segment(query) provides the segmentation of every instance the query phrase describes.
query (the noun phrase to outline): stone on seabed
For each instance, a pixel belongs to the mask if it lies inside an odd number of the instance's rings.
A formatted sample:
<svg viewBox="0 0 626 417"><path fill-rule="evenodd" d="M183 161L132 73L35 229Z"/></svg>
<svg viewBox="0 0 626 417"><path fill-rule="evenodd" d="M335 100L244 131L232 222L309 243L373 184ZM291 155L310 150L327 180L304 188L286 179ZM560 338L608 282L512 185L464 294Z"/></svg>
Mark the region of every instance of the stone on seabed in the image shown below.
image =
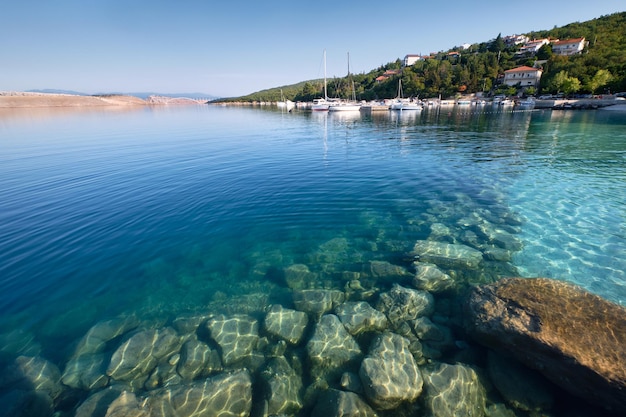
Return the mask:
<svg viewBox="0 0 626 417"><path fill-rule="evenodd" d="M264 324L264 328L266 332L276 337L284 340L293 345L298 344L301 340L308 323L308 315L304 312L284 308L280 305L276 304L271 306L265 317Z"/></svg>
<svg viewBox="0 0 626 417"><path fill-rule="evenodd" d="M382 410L389 410L395 408L403 402L412 402L421 394L423 383L422 377L415 361L408 347L409 343L404 337L388 332L377 337L374 341L367 356L362 362L359 374L367 397L376 408Z"/></svg>
<svg viewBox="0 0 626 417"><path fill-rule="evenodd" d="M612 411L626 412L626 308L612 303L569 283L545 278L512 278L501 280L495 283L474 288L466 301L466 329L477 341L495 350L508 353L529 367L536 369L553 382L573 394Z"/></svg>
<svg viewBox="0 0 626 417"><path fill-rule="evenodd" d="M333 389L329 389L320 395L316 405L311 414L312 417L377 417L376 412L358 395L354 393L341 391Z"/></svg>
<svg viewBox="0 0 626 417"><path fill-rule="evenodd" d="M424 403L431 417L484 417L486 408L486 395L485 390L479 379L477 374L471 367L460 364L454 365L440 363L423 369L424 387Z"/></svg>
<svg viewBox="0 0 626 417"><path fill-rule="evenodd" d="M386 316L366 302L345 302L336 308L336 313L345 327L351 335L355 336L361 333L371 331L382 331L388 326L388 322Z"/></svg>
<svg viewBox="0 0 626 417"><path fill-rule="evenodd" d="M433 293L440 293L454 288L456 282L450 276L439 269L435 264L416 262L414 264L416 273L413 279L413 284L416 288Z"/></svg>
<svg viewBox="0 0 626 417"><path fill-rule="evenodd" d="M219 346L221 350L223 364L228 366L241 360L250 355L257 344L259 340L258 327L258 321L250 316L244 315L238 315L230 316L218 315L208 320L206 326L209 331L211 336Z"/></svg>
<svg viewBox="0 0 626 417"><path fill-rule="evenodd" d="M300 393L302 386L302 379L292 368L284 357L278 357L272 359L261 373L267 405L269 415L279 415L283 414L290 415L297 414L303 405Z"/></svg>
<svg viewBox="0 0 626 417"><path fill-rule="evenodd" d="M180 349L181 343L180 339L174 330L169 327L162 329L153 329L141 331L130 338L117 349L113 355L106 373L114 379L124 381L129 381L146 377L157 365L159 361L176 352Z"/></svg>
<svg viewBox="0 0 626 417"><path fill-rule="evenodd" d="M480 264L483 258L481 252L468 246L460 244L453 244L424 240L416 242L411 255L415 256L420 262L432 263L444 268L451 269L476 269Z"/></svg>
<svg viewBox="0 0 626 417"><path fill-rule="evenodd" d="M362 353L360 348L357 343L346 330L336 315L328 314L323 316L316 325L313 335L306 345L309 360L311 367L311 373L314 378L323 378L327 376L339 376L343 371L342 367L346 366L357 361L361 357Z"/></svg>
<svg viewBox="0 0 626 417"><path fill-rule="evenodd" d="M392 324L396 325L404 321L413 320L420 316L429 316L434 310L434 300L431 294L425 291L409 289L396 284L390 290L380 295L376 308L380 311L384 313Z"/></svg>

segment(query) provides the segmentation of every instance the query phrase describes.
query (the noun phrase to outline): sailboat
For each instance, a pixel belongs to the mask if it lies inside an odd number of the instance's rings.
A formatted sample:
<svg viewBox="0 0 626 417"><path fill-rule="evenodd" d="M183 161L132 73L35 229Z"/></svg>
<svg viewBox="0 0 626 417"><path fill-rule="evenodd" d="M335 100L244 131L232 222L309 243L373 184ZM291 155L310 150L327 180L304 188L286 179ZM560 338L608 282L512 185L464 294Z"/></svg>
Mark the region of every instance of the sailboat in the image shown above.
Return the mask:
<svg viewBox="0 0 626 417"><path fill-rule="evenodd" d="M282 89L280 91L281 96L281 100L277 102L277 106L280 108L285 108L288 110L294 107L295 105L294 101L286 100L284 97Z"/></svg>
<svg viewBox="0 0 626 417"><path fill-rule="evenodd" d="M326 50L324 50L323 58L324 66L324 98L313 99L313 104L311 108L312 111L325 111L329 110L330 102L327 95L327 86L326 63Z"/></svg>
<svg viewBox="0 0 626 417"><path fill-rule="evenodd" d="M399 79L398 90L398 95L395 99L390 106L390 110L401 110L399 111L408 110L422 110L422 105L418 102L412 101L409 99L405 99L403 96L401 79Z"/></svg>
<svg viewBox="0 0 626 417"><path fill-rule="evenodd" d="M348 78L351 82L352 92L352 96L351 100L340 100L336 102L331 103L328 110L331 112L342 111L359 111L362 105L356 102L356 96L355 92L354 83L351 77L349 63L350 62L349 57L349 52L348 54Z"/></svg>

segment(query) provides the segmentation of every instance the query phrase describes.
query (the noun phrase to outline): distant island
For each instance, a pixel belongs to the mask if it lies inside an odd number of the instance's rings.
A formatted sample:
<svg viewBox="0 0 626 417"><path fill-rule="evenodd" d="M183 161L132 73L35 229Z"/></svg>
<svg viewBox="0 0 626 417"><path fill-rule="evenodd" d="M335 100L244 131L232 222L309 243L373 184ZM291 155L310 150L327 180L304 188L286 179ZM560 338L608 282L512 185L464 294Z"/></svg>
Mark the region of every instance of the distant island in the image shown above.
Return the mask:
<svg viewBox="0 0 626 417"><path fill-rule="evenodd" d="M155 105L174 105L205 104L209 98L174 97L162 95L151 95L145 98L136 97L132 95L116 94L82 95L80 93L42 92L0 92L0 108L25 108L48 107L108 107L112 106L119 107L131 107Z"/></svg>

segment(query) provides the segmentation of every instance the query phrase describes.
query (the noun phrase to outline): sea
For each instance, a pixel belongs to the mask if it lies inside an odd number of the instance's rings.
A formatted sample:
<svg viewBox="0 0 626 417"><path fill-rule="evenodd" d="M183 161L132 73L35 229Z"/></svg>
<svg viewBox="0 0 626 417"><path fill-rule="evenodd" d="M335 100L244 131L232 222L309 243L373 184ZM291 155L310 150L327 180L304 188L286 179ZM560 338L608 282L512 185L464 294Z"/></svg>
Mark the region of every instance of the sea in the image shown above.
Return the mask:
<svg viewBox="0 0 626 417"><path fill-rule="evenodd" d="M436 108L415 112L351 112L321 113L263 107L231 107L203 105L125 109L0 109L0 365L7 366L19 355L44 357L62 371L78 341L98 322L128 316L164 325L178 317L201 312L205 314L258 314L274 303L293 308L290 285L284 281L284 270L302 264L311 272L306 288L344 289L346 279L361 276L373 260L411 270L410 251L415 241L434 238L453 243L473 217L499 224L497 218L515 218L505 229L521 244L511 250L505 266L475 276L475 285L510 276L545 277L571 282L620 305L626 305L626 112L607 111L505 110L492 106ZM77 407L81 398L65 403L66 410ZM384 291L390 283L378 283L372 291Z"/></svg>

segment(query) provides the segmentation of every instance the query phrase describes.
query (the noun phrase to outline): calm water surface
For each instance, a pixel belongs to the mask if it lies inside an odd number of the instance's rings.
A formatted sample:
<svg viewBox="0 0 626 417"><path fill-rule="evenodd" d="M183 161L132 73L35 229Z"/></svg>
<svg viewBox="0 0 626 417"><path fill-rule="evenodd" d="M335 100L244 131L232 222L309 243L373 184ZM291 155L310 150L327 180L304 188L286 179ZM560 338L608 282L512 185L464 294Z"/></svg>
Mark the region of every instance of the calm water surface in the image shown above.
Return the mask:
<svg viewBox="0 0 626 417"><path fill-rule="evenodd" d="M202 107L144 109L125 112L99 111L56 113L50 110L0 112L0 335L20 331L49 358L61 361L67 354L66 346L98 321L124 313L165 320L182 313L212 306L280 302L289 299L289 290L268 272L302 262L315 270L319 248L333 241L349 254L338 261L353 264L372 259L403 263L402 249L430 235L432 221L454 228L460 213L513 214L523 220L516 230L524 249L513 254L512 267L519 275L552 277L573 282L615 302L626 305L626 113L616 112L489 112L433 111L416 114L345 115L339 114L283 113L269 110ZM332 282L333 274L324 275L324 266L319 266L321 280Z"/></svg>

